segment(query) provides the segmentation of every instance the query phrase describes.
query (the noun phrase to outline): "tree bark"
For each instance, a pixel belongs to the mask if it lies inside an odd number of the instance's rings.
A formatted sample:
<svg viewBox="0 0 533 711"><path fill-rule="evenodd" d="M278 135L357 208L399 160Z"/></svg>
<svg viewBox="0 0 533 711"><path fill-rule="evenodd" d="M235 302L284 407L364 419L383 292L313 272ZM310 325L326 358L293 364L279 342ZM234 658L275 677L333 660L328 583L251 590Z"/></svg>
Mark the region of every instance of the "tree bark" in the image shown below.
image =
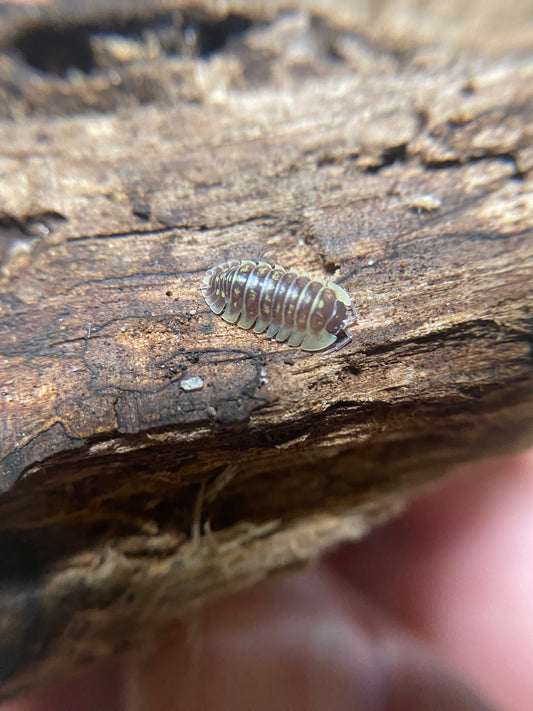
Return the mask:
<svg viewBox="0 0 533 711"><path fill-rule="evenodd" d="M338 542L356 539L400 510L416 490L459 464L523 448L533 442L532 291L533 274L532 205L532 64L527 55L529 3L507 4L503 26L498 2L483 3L481 32L473 30L480 17L457 2L446 21L439 16L439 4L380 4L379 10L343 3L292 2L293 14L280 13L277 3L228 2L223 12L207 2L176 3L57 3L31 10L3 9L0 21L0 249L2 264L0 303L1 470L0 475L0 697L9 697L149 638L158 624L284 568L312 559ZM306 353L228 325L208 309L198 289L206 269L230 258L266 259L338 282L351 294L360 315L349 346L331 355Z"/></svg>

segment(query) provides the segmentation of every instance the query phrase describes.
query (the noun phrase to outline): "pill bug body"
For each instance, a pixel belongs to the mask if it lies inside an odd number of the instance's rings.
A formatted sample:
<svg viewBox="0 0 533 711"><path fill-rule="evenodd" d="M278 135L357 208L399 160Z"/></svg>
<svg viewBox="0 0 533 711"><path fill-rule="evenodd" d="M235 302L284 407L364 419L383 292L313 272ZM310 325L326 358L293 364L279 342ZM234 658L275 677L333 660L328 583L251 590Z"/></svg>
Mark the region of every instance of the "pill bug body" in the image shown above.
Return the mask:
<svg viewBox="0 0 533 711"><path fill-rule="evenodd" d="M201 287L203 295L210 309L229 323L234 323L245 329L253 329L255 333L264 333L280 342L288 340L288 344L308 351L337 350L352 341L347 329L356 319L357 315L352 300L345 290L336 284L311 277L305 272L301 275L293 269L287 269L266 262L249 260L232 260L214 267L207 272Z"/></svg>

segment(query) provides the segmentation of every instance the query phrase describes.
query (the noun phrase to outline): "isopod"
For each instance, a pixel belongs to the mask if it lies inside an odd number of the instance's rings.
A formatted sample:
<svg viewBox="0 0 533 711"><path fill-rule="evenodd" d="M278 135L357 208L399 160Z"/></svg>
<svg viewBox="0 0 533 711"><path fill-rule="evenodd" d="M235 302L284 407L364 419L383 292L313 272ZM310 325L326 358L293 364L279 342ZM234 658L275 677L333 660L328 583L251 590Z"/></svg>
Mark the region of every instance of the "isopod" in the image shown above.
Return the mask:
<svg viewBox="0 0 533 711"><path fill-rule="evenodd" d="M213 312L222 316L224 320L245 329L252 329L258 334L265 332L267 336L281 342L288 340L289 345L308 351L335 351L347 345L353 339L347 330L357 319L356 309L348 293L334 282L312 277L305 272L300 275L294 268L288 269L262 261L246 260L231 260L209 269L201 285L201 289L206 302Z"/></svg>

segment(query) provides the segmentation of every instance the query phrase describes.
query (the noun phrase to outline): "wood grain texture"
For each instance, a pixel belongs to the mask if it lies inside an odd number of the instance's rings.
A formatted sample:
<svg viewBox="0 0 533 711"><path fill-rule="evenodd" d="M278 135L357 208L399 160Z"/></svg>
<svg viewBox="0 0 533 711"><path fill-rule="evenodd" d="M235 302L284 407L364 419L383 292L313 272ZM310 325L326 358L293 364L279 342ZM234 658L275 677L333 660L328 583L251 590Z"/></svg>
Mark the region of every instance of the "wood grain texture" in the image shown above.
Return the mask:
<svg viewBox="0 0 533 711"><path fill-rule="evenodd" d="M413 2L401 16L385 3L382 17L345 4L296 3L290 15L243 0L222 14L210 2L183 4L179 18L164 4L87 3L83 10L64 2L30 12L10 9L0 16L0 253L3 259L0 292L0 559L0 695L7 697L149 637L157 624L365 532L400 509L417 488L458 464L525 447L533 441L532 310L533 306L532 65L524 50L529 5L511 4L507 22L515 23L513 41L499 27L498 3L484 4L485 49L473 38L470 13L454 6L446 23L431 2L422 10ZM336 281L351 294L360 315L350 345L333 356L310 355L226 324L209 311L198 290L206 268L230 258L270 259ZM27 49L36 32L55 38L37 59ZM67 53L72 35L90 54ZM201 378L201 388L187 390L187 379Z"/></svg>

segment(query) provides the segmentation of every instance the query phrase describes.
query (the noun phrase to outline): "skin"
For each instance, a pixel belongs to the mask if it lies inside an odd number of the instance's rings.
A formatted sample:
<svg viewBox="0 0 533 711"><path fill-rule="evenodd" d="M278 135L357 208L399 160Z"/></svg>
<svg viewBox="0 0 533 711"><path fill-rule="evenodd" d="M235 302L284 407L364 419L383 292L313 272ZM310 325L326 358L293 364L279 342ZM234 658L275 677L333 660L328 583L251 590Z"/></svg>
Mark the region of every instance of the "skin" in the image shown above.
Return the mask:
<svg viewBox="0 0 533 711"><path fill-rule="evenodd" d="M377 531L361 543L345 546L310 569L279 577L212 605L187 623L174 621L160 633L156 647L148 653L127 654L77 678L54 686L37 696L0 706L0 711L104 711L203 710L266 709L317 710L357 709L388 711L503 709L507 711L529 711L533 694L531 663L533 649L533 450L524 454L463 470L420 498L401 518Z"/></svg>

